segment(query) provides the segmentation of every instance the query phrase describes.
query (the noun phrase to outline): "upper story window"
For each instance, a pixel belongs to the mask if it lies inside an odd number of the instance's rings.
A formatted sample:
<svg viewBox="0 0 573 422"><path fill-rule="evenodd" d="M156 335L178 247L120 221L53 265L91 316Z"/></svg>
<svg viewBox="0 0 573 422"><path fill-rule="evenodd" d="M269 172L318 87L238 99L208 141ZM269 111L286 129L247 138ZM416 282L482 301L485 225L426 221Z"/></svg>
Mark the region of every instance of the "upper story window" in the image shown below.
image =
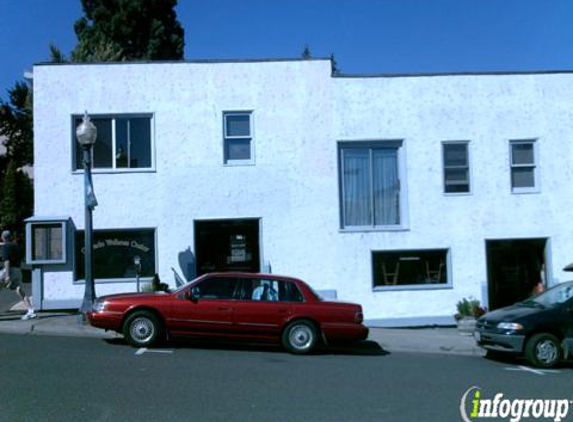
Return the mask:
<svg viewBox="0 0 573 422"><path fill-rule="evenodd" d="M536 144L534 140L516 140L510 142L510 157L511 179L511 184L512 192L518 193L523 192L534 192L538 190L536 170Z"/></svg>
<svg viewBox="0 0 573 422"><path fill-rule="evenodd" d="M442 145L444 173L444 193L470 193L470 180L469 159L468 142L444 142Z"/></svg>
<svg viewBox="0 0 573 422"><path fill-rule="evenodd" d="M401 187L401 157L402 141L380 141L378 142L348 142L340 145L340 169L341 189L342 227L348 229L356 228L361 229L368 228L373 229L396 228L404 225L402 213L404 209L403 202L403 193Z"/></svg>
<svg viewBox="0 0 573 422"><path fill-rule="evenodd" d="M99 116L91 116L92 121L97 128L97 138L92 150L92 165L94 169L128 170L133 169L149 169L153 168L152 142L152 117L139 115L125 115ZM79 170L83 168L82 148L77 143L75 137L75 129L82 121L82 116L74 116L73 142L75 153L74 170Z"/></svg>
<svg viewBox="0 0 573 422"><path fill-rule="evenodd" d="M249 164L253 162L253 139L252 116L252 112L226 112L223 114L224 122L224 160L225 164Z"/></svg>

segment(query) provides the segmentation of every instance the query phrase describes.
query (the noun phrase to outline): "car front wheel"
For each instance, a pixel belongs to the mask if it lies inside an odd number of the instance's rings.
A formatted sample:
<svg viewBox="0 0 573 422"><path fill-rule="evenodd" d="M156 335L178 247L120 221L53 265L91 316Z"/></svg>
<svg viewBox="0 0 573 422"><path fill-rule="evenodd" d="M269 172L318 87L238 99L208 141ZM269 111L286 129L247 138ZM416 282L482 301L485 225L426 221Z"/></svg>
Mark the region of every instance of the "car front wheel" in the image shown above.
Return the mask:
<svg viewBox="0 0 573 422"><path fill-rule="evenodd" d="M535 366L545 368L550 368L557 365L561 358L562 352L560 342L558 338L551 334L545 333L541 333L533 336L527 343L525 352L525 356L528 361Z"/></svg>
<svg viewBox="0 0 573 422"><path fill-rule="evenodd" d="M318 337L317 329L312 322L305 320L298 320L289 324L284 331L282 337L282 341L284 346L289 352L297 354L304 354L309 353L313 350L317 343Z"/></svg>
<svg viewBox="0 0 573 422"><path fill-rule="evenodd" d="M158 337L160 330L160 323L155 315L146 311L139 311L130 315L125 321L123 331L124 336L128 343L137 347L145 347L151 345Z"/></svg>

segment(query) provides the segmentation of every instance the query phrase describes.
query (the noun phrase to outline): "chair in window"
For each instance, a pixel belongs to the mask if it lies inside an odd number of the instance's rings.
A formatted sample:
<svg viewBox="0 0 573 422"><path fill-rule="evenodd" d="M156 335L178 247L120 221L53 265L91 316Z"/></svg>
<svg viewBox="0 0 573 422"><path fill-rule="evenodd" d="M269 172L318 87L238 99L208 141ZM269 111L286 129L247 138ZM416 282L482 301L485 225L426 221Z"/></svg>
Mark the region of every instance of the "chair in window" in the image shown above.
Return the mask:
<svg viewBox="0 0 573 422"><path fill-rule="evenodd" d="M399 273L400 263L398 260L395 267L393 272L389 272L386 266L386 264L384 261L382 264L383 280L385 285L396 285L398 281Z"/></svg>
<svg viewBox="0 0 573 422"><path fill-rule="evenodd" d="M440 283L442 271L444 266L444 264L441 260L437 267L431 268L430 263L429 261L426 261L426 283L430 284L433 283Z"/></svg>

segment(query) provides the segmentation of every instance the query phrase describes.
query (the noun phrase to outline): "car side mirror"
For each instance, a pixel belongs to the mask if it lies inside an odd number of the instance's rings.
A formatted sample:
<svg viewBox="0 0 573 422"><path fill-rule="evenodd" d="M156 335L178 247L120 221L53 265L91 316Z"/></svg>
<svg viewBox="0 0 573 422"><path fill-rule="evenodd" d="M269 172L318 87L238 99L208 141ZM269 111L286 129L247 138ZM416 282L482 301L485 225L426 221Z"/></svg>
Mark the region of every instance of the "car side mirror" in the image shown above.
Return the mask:
<svg viewBox="0 0 573 422"><path fill-rule="evenodd" d="M185 299L194 303L197 303L198 301L198 297L193 294L192 289L190 289L185 292Z"/></svg>

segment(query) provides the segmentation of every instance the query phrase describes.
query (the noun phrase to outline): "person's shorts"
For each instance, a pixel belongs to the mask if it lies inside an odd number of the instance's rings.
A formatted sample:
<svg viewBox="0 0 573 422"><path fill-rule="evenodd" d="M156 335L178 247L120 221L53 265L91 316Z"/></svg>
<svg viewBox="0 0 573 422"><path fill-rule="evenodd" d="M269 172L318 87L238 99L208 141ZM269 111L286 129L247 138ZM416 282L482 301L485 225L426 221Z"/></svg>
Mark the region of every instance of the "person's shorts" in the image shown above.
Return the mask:
<svg viewBox="0 0 573 422"><path fill-rule="evenodd" d="M11 290L17 290L19 287L23 288L22 275L20 268L10 268L9 273L10 271L10 280L11 281L7 282L5 277L7 272L3 268L0 272L0 282L2 286Z"/></svg>

